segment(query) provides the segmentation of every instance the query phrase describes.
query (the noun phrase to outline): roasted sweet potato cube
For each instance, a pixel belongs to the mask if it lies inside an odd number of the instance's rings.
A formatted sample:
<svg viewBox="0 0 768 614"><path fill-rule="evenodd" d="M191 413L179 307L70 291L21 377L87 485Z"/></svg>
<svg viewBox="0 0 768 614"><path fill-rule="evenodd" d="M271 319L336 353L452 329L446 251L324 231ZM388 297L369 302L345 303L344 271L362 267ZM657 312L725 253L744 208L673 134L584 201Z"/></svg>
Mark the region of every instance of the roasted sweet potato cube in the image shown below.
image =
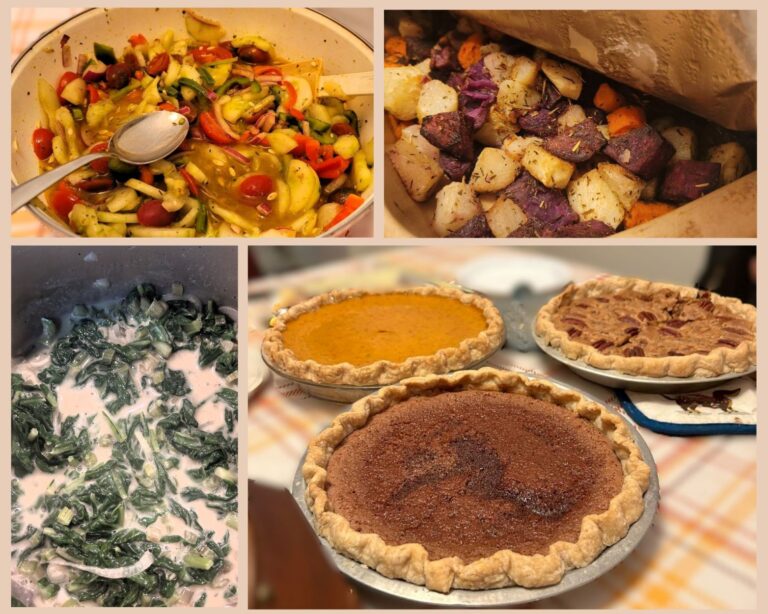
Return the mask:
<svg viewBox="0 0 768 614"><path fill-rule="evenodd" d="M518 124L522 129L539 136L551 136L557 134L558 124L558 118L563 109L563 106L556 106L552 109L538 108L528 112L518 118Z"/></svg>
<svg viewBox="0 0 768 614"><path fill-rule="evenodd" d="M649 179L661 172L675 153L674 147L649 125L644 126L610 139L608 143L603 149L604 153L626 169L645 179Z"/></svg>
<svg viewBox="0 0 768 614"><path fill-rule="evenodd" d="M494 236L487 222L485 214L478 214L468 221L464 226L448 235L449 238L488 238Z"/></svg>
<svg viewBox="0 0 768 614"><path fill-rule="evenodd" d="M434 146L458 159L467 160L472 159L473 149L471 128L461 112L454 111L435 114L424 118L421 128L421 134Z"/></svg>
<svg viewBox="0 0 768 614"><path fill-rule="evenodd" d="M531 175L527 172L522 172L518 179L507 187L502 194L521 207L530 220L535 220L551 227L574 223L580 220L577 215L571 208L563 191L558 189L550 189L541 184Z"/></svg>
<svg viewBox="0 0 768 614"><path fill-rule="evenodd" d="M543 145L546 150L558 157L567 161L576 163L583 162L591 158L605 145L606 141L591 118L586 120L566 130L560 134L546 138Z"/></svg>
<svg viewBox="0 0 768 614"><path fill-rule="evenodd" d="M660 191L661 200L676 203L684 203L694 200L715 189L719 186L721 165L719 163L689 160L679 160L670 165L662 183Z"/></svg>

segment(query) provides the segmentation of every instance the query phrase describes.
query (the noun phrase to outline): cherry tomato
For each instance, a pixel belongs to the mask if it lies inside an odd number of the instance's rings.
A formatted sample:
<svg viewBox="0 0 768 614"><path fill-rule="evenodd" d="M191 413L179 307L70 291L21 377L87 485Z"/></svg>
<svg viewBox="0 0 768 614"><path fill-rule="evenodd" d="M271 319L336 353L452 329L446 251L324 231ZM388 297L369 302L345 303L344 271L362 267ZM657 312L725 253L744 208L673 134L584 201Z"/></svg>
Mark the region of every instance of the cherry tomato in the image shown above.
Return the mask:
<svg viewBox="0 0 768 614"><path fill-rule="evenodd" d="M155 76L167 70L170 62L170 57L168 53L162 53L153 57L147 64L146 69L148 75Z"/></svg>
<svg viewBox="0 0 768 614"><path fill-rule="evenodd" d="M62 103L66 103L68 102L61 98L61 94L64 89L70 82L79 77L79 74L69 71L63 73L61 77L57 86L56 92L59 98Z"/></svg>
<svg viewBox="0 0 768 614"><path fill-rule="evenodd" d="M211 141L217 144L222 145L230 144L234 142L234 139L228 134L224 130L219 124L215 117L209 110L198 115L199 124L205 136Z"/></svg>
<svg viewBox="0 0 768 614"><path fill-rule="evenodd" d="M331 130L334 134L339 135L343 135L354 134L354 128L349 124L341 122L332 125Z"/></svg>
<svg viewBox="0 0 768 614"><path fill-rule="evenodd" d="M249 175L243 179L239 186L239 189L242 195L251 198L265 197L266 196L274 191L274 182L268 175Z"/></svg>
<svg viewBox="0 0 768 614"><path fill-rule="evenodd" d="M54 135L51 130L44 128L39 128L34 130L32 139L34 152L38 159L43 160L49 158L53 152L52 140L53 142Z"/></svg>
<svg viewBox="0 0 768 614"><path fill-rule="evenodd" d="M50 204L59 216L64 220L68 220L68 216L75 204L82 202L82 199L74 187L65 180L61 180L57 185L50 198Z"/></svg>
<svg viewBox="0 0 768 614"><path fill-rule="evenodd" d="M105 157L104 158L91 162L90 166L93 170L102 175L109 173L109 158ZM102 152L107 150L108 145L107 141L94 144L90 149L90 152Z"/></svg>
<svg viewBox="0 0 768 614"><path fill-rule="evenodd" d="M224 47L218 46L205 46L192 49L190 52L197 63L203 64L222 59L228 59L233 57L232 53Z"/></svg>
<svg viewBox="0 0 768 614"><path fill-rule="evenodd" d="M146 200L140 207L137 214L139 223L144 226L159 227L167 226L174 221L174 214L166 210L162 205L162 200Z"/></svg>

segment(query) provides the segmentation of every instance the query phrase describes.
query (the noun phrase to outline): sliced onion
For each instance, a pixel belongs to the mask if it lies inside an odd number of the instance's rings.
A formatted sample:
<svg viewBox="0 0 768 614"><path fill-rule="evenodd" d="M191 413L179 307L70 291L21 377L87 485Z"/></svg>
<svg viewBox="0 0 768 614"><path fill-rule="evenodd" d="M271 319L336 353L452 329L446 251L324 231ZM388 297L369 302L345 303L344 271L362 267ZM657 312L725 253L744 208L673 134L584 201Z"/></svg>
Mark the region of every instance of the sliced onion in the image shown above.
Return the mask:
<svg viewBox="0 0 768 614"><path fill-rule="evenodd" d="M222 146L221 149L228 155L237 161L243 164L247 165L251 162L246 156L234 149L230 147L226 146Z"/></svg>
<svg viewBox="0 0 768 614"><path fill-rule="evenodd" d="M113 568L104 568L79 564L71 562L65 559L55 560L58 564L67 566L105 578L110 579L123 579L132 577L147 570L154 562L154 556L151 551L145 551L143 555L134 563L125 567Z"/></svg>

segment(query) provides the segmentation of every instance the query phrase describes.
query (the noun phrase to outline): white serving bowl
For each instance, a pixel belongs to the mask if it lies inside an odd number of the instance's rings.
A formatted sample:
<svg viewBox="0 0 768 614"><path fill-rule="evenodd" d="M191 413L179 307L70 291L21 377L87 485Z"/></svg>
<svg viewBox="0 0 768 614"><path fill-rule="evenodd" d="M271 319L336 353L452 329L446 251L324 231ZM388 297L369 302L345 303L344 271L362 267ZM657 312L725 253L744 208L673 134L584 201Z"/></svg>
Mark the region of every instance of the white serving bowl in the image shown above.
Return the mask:
<svg viewBox="0 0 768 614"><path fill-rule="evenodd" d="M63 35L68 35L74 64L80 52L92 53L94 42L101 42L122 50L131 34L141 33L151 39L170 29L182 36L186 33L182 8L101 8L86 10L45 33L19 56L13 66L11 83L12 139L11 177L16 184L38 176L39 166L31 145L32 133L38 124L42 112L37 100L37 80L41 77L55 84L63 71L59 43ZM323 58L325 74L341 74L373 70L373 52L369 44L330 18L310 9L252 8L204 8L199 13L221 22L228 35L258 34L274 43L279 56L287 60ZM373 138L373 96L350 99L348 106L358 114L362 141ZM366 202L343 222L327 232L325 236L342 235L369 209L373 201L373 185L363 195ZM48 213L43 203L38 200L30 206L34 213L50 226L67 235L76 236L69 227Z"/></svg>

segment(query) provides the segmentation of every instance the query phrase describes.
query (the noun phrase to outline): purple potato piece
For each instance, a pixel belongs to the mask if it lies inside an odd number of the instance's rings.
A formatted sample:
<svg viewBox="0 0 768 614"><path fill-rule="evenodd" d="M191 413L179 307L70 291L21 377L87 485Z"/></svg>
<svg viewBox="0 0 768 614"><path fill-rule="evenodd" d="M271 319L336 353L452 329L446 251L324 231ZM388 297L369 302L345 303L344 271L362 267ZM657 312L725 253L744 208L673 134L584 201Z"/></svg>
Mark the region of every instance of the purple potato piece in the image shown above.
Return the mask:
<svg viewBox="0 0 768 614"><path fill-rule="evenodd" d="M486 238L494 236L487 222L485 215L481 213L470 219L466 224L456 231L448 235L449 238Z"/></svg>
<svg viewBox="0 0 768 614"><path fill-rule="evenodd" d="M613 234L617 231L610 226L598 220L591 220L587 221L582 221L572 224L558 227L551 236L556 237L587 238L605 237Z"/></svg>
<svg viewBox="0 0 768 614"><path fill-rule="evenodd" d="M518 124L521 129L541 137L553 136L558 133L558 125L557 121L559 116L564 110L564 105L557 105L553 109L539 108L528 112L518 118Z"/></svg>
<svg viewBox="0 0 768 614"><path fill-rule="evenodd" d="M461 70L461 66L458 60L458 56L456 50L449 46L436 46L431 49L431 53L430 70L436 73L447 73Z"/></svg>
<svg viewBox="0 0 768 614"><path fill-rule="evenodd" d="M420 38L412 37L406 37L406 54L411 63L418 63L426 59L431 57L432 45L429 41Z"/></svg>
<svg viewBox="0 0 768 614"><path fill-rule="evenodd" d="M557 87L548 80L546 80L539 106L549 110L554 109L563 98Z"/></svg>
<svg viewBox="0 0 768 614"><path fill-rule="evenodd" d="M442 151L439 153L439 164L448 178L452 181L460 181L467 176L472 167L472 162L458 159Z"/></svg>
<svg viewBox="0 0 768 614"><path fill-rule="evenodd" d="M647 124L641 127L610 139L608 143L603 150L605 154L629 171L645 179L651 179L662 171L675 153L674 147L659 134L654 128Z"/></svg>
<svg viewBox="0 0 768 614"><path fill-rule="evenodd" d="M607 117L604 111L595 107L586 107L584 110L587 118L591 119L598 125L602 125L607 123Z"/></svg>
<svg viewBox="0 0 768 614"><path fill-rule="evenodd" d="M600 151L607 141L598 130L594 121L589 118L584 121L567 129L563 133L544 139L543 147L548 151L558 157L567 161L577 163L587 161Z"/></svg>
<svg viewBox="0 0 768 614"><path fill-rule="evenodd" d="M461 112L456 111L435 114L424 118L420 132L432 145L458 159L463 160L471 160L473 155L472 133L470 125Z"/></svg>
<svg viewBox="0 0 768 614"><path fill-rule="evenodd" d="M694 200L715 189L719 186L721 165L719 163L691 160L679 160L670 165L661 186L659 196L661 200L676 203L684 203Z"/></svg>
<svg viewBox="0 0 768 614"><path fill-rule="evenodd" d="M535 220L546 226L553 228L578 222L579 218L576 213L572 210L564 193L560 190L551 189L544 186L527 172L523 172L516 180L505 189L504 194L521 207L530 220Z"/></svg>

